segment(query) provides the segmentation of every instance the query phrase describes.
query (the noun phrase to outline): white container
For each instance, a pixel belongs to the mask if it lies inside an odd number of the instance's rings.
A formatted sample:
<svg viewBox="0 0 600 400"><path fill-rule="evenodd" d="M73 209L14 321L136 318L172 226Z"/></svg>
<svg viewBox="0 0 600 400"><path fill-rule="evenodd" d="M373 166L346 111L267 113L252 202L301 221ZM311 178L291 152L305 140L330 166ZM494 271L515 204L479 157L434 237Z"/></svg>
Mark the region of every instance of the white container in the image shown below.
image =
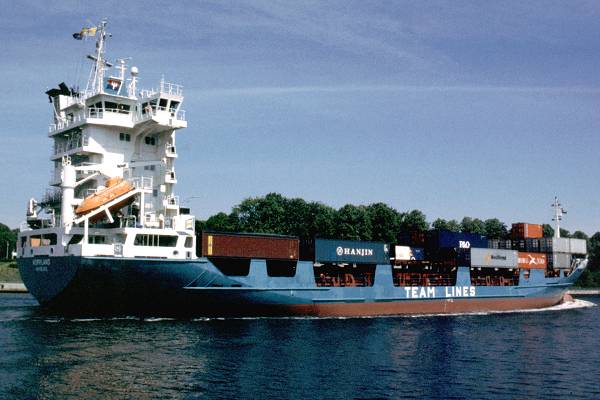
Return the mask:
<svg viewBox="0 0 600 400"><path fill-rule="evenodd" d="M485 267L508 268L516 268L518 265L518 252L514 250L492 249L476 248L471 248L470 252L471 254L471 266L476 267Z"/></svg>
<svg viewBox="0 0 600 400"><path fill-rule="evenodd" d="M570 239L570 253L575 254L579 254L583 255L587 254L587 244L586 240L582 239L572 239L574 238Z"/></svg>
<svg viewBox="0 0 600 400"><path fill-rule="evenodd" d="M553 253L552 256L553 262L553 266L552 264L553 269L569 269L571 266L572 259L572 255L567 253Z"/></svg>
<svg viewBox="0 0 600 400"><path fill-rule="evenodd" d="M555 253L569 253L570 251L570 239L566 238L552 238L552 251Z"/></svg>

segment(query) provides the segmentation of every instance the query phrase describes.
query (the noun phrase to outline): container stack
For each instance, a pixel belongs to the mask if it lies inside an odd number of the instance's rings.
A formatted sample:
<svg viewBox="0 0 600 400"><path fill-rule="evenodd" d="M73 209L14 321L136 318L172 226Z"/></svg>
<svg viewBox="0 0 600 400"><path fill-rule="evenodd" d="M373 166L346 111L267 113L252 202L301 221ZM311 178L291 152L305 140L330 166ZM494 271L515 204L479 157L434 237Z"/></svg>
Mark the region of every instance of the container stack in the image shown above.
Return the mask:
<svg viewBox="0 0 600 400"><path fill-rule="evenodd" d="M398 236L398 245L395 249L395 259L398 260L415 260L424 259L436 263L451 265L470 266L470 250L473 248L488 248L488 241L485 236L477 234L461 232L454 232L443 230L433 230L426 233L420 232L415 232L403 233Z"/></svg>
<svg viewBox="0 0 600 400"><path fill-rule="evenodd" d="M520 222L512 224L511 233L511 246L513 250L518 251L518 267L524 269L545 269L547 266L547 259L546 255L540 252L540 241L543 236L543 226L539 224L533 224Z"/></svg>
<svg viewBox="0 0 600 400"><path fill-rule="evenodd" d="M587 252L586 241L582 239L566 238L543 238L543 232L542 225L523 223L517 223L512 225L511 234L512 249L519 251L519 268L546 268L550 270L557 269L570 269L572 265L573 257L579 255L584 256Z"/></svg>

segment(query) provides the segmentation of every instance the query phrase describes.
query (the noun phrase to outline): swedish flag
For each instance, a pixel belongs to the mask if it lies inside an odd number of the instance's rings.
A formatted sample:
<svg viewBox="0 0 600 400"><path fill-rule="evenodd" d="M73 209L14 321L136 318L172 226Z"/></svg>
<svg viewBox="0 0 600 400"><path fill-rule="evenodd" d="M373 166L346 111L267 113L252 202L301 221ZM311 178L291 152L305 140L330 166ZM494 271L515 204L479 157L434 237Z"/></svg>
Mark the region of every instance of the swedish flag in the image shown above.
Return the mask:
<svg viewBox="0 0 600 400"><path fill-rule="evenodd" d="M77 32L73 34L74 39L81 40L86 37L91 37L95 36L97 31L97 27L93 26L92 27L86 28L87 27L82 28L80 32Z"/></svg>

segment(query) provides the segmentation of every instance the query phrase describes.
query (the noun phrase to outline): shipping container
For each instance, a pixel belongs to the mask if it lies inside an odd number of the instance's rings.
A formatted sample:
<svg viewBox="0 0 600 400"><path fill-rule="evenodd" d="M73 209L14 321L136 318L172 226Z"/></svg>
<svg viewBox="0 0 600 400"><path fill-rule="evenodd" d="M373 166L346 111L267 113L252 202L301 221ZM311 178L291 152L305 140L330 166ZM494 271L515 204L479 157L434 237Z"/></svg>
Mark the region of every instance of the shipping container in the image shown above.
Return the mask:
<svg viewBox="0 0 600 400"><path fill-rule="evenodd" d="M555 253L547 254L548 262L548 268L553 269L570 269L572 260L572 255L568 253Z"/></svg>
<svg viewBox="0 0 600 400"><path fill-rule="evenodd" d="M299 239L292 237L274 235L252 234L218 233L202 232L202 249L201 254L205 257L228 257L245 258L266 259L297 260L299 253Z"/></svg>
<svg viewBox="0 0 600 400"><path fill-rule="evenodd" d="M543 238L543 229L542 225L538 224L518 223L513 223L511 231L511 238L514 239Z"/></svg>
<svg viewBox="0 0 600 400"><path fill-rule="evenodd" d="M512 249L512 245L511 240L497 239L489 239L488 242L488 248L497 249L506 249L510 250Z"/></svg>
<svg viewBox="0 0 600 400"><path fill-rule="evenodd" d="M471 248L470 252L471 264L472 267L486 267L509 268L516 268L518 264L518 252L513 250L492 249L482 248Z"/></svg>
<svg viewBox="0 0 600 400"><path fill-rule="evenodd" d="M552 238L552 247L551 251L555 253L570 253L570 240L567 238Z"/></svg>
<svg viewBox="0 0 600 400"><path fill-rule="evenodd" d="M445 248L468 249L476 247L477 248L488 248L488 242L486 237L478 234L461 232L452 232L444 230L435 230L428 232L426 246L431 249L440 248Z"/></svg>
<svg viewBox="0 0 600 400"><path fill-rule="evenodd" d="M540 242L540 252L553 253L551 252L562 253L570 253L583 255L587 254L587 244L586 240L581 239L563 238L544 238L539 240Z"/></svg>
<svg viewBox="0 0 600 400"><path fill-rule="evenodd" d="M540 252L540 239L533 239L529 238L531 239L525 239L525 251L527 252L536 253Z"/></svg>
<svg viewBox="0 0 600 400"><path fill-rule="evenodd" d="M394 256L396 261L416 260L420 261L424 260L424 249L415 247L403 246L395 246Z"/></svg>
<svg viewBox="0 0 600 400"><path fill-rule="evenodd" d="M547 265L547 258L546 254L540 253L522 252L518 252L518 267L526 269L546 269Z"/></svg>
<svg viewBox="0 0 600 400"><path fill-rule="evenodd" d="M527 246L527 243L525 239L515 239L511 240L511 249L514 250L524 252L528 250L526 250Z"/></svg>
<svg viewBox="0 0 600 400"><path fill-rule="evenodd" d="M551 253L552 251L553 238L542 238L538 240L539 242L539 251L543 253Z"/></svg>
<svg viewBox="0 0 600 400"><path fill-rule="evenodd" d="M424 247L426 239L426 233L421 231L410 231L406 232L400 232L397 237L397 244L400 245L415 247Z"/></svg>
<svg viewBox="0 0 600 400"><path fill-rule="evenodd" d="M583 239L577 239L571 238L570 241L570 252L573 254L583 255L587 254L587 241Z"/></svg>
<svg viewBox="0 0 600 400"><path fill-rule="evenodd" d="M371 242L343 240L337 240L315 239L315 261L327 263L346 263L369 264L390 264L389 246L382 242Z"/></svg>

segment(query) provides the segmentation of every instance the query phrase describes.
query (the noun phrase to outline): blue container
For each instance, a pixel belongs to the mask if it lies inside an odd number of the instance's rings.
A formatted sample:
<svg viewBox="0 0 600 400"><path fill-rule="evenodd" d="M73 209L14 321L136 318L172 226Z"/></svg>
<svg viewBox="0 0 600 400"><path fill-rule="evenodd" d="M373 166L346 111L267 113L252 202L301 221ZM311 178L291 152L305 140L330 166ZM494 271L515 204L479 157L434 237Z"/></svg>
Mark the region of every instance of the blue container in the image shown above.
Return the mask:
<svg viewBox="0 0 600 400"><path fill-rule="evenodd" d="M359 241L337 240L315 239L315 261L320 262L340 263L375 264L390 264L389 246L382 242L369 242Z"/></svg>
<svg viewBox="0 0 600 400"><path fill-rule="evenodd" d="M425 259L424 249L423 248L419 248L413 247L411 249L414 260L421 261Z"/></svg>
<svg viewBox="0 0 600 400"><path fill-rule="evenodd" d="M430 249L441 248L468 249L473 248L488 248L488 241L486 237L482 235L472 233L456 232L452 232L444 230L440 230L438 231L431 231L428 236L427 244Z"/></svg>

